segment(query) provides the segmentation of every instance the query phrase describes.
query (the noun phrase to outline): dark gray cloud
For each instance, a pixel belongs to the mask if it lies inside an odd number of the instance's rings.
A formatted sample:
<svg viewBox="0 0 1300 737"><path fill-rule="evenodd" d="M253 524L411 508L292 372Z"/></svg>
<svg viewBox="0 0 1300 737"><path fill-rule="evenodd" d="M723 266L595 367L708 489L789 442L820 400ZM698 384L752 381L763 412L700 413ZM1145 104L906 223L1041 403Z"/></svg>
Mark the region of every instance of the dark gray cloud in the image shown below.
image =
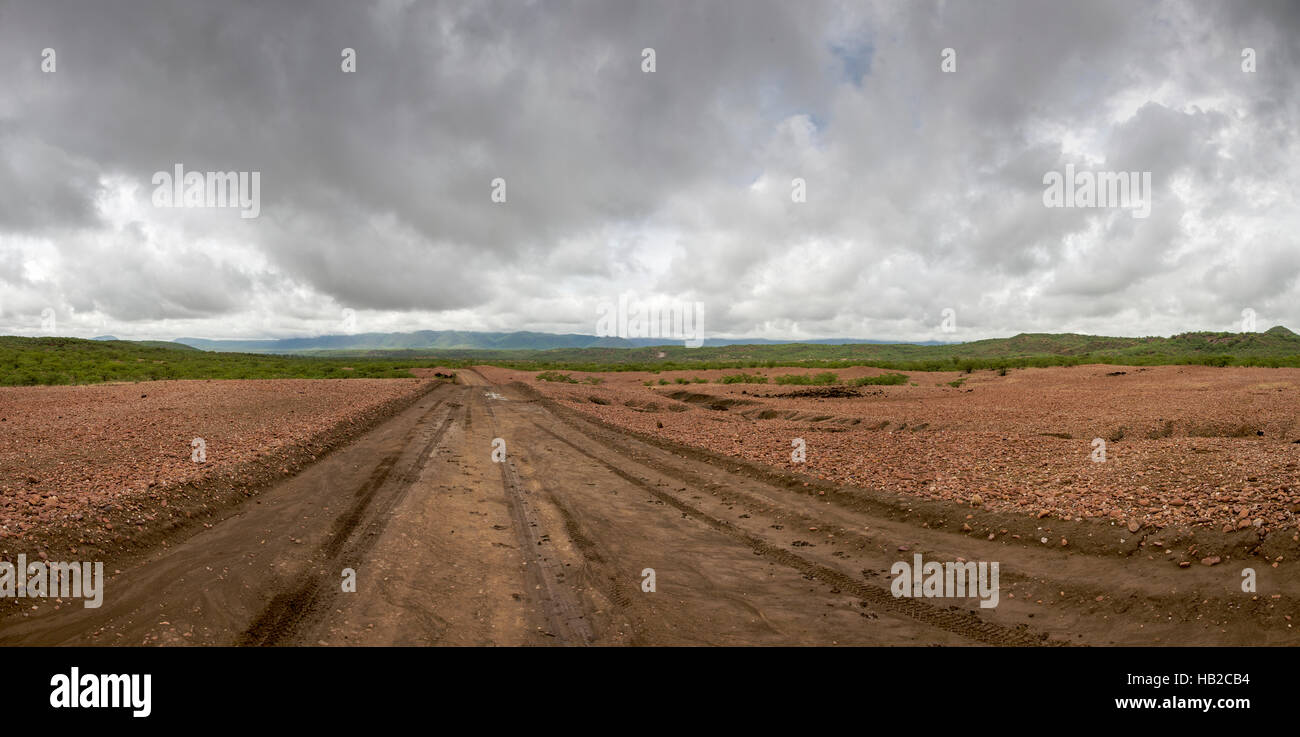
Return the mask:
<svg viewBox="0 0 1300 737"><path fill-rule="evenodd" d="M977 338L1025 330L1154 335L1198 328L1228 329L1244 308L1257 310L1261 323L1300 326L1298 214L1300 11L1289 2L724 2L121 2L0 3L0 242L0 332L39 334L41 310L54 309L66 334L233 337L339 332L350 309L360 330L443 328L594 331L597 305L623 294L706 303L708 334L777 337ZM1150 218L1108 209L1044 208L1042 175L1069 164L1084 170L1151 171L1154 193ZM234 210L153 208L151 176L179 163L189 170L261 172L261 215L245 220ZM936 334L945 308L958 314L957 336ZM357 73L339 69L344 47L357 50ZM807 202L791 203L791 179L807 182ZM506 180L507 203L491 202L491 181ZM57 52L57 72L42 72L42 48ZM1244 47L1256 50L1256 73L1241 71ZM939 68L944 48L956 50L956 72ZM656 72L640 70L645 47L656 50Z"/></svg>

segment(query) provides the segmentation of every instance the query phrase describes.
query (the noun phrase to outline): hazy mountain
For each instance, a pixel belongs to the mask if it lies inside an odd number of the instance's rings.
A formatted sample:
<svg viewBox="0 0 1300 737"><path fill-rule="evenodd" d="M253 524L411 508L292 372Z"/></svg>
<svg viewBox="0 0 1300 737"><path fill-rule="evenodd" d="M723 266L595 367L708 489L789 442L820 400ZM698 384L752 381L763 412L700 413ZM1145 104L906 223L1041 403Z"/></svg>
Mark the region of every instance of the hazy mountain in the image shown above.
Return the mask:
<svg viewBox="0 0 1300 737"><path fill-rule="evenodd" d="M198 338L178 338L175 342L205 350L222 352L291 353L309 351L370 350L539 350L585 348L627 348L682 345L682 341L658 338L644 338L628 339L577 334L553 334L533 332L418 331L407 333L373 333L265 340L213 340ZM891 342L848 338L800 341L757 339L705 339L704 346L751 345L766 345L800 343L833 345L844 344L883 344ZM932 341L916 345L942 345Z"/></svg>

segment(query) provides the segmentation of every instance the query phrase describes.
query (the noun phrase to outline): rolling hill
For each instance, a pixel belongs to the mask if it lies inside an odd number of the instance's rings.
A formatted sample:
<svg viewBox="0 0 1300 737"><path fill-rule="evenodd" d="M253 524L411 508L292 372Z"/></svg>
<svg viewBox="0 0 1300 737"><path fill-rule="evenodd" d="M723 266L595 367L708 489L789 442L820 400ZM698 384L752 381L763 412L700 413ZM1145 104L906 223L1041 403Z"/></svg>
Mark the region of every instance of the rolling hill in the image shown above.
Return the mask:
<svg viewBox="0 0 1300 737"><path fill-rule="evenodd" d="M0 338L0 386L83 384L116 381L142 381L168 379L347 378L392 378L413 376L408 370L415 362L364 358L334 359L207 352L181 344L158 341L89 340L73 338L35 338L4 336Z"/></svg>
<svg viewBox="0 0 1300 737"><path fill-rule="evenodd" d="M208 351L288 354L329 351L381 351L404 350L432 351L455 350L540 350L601 348L622 349L658 346L682 346L682 341L656 338L634 338L630 339L580 334L554 334L524 331L504 333L473 331L440 331L424 330L404 333L372 333L264 340L214 340L184 337L176 339L178 343ZM784 345L792 341L708 339L703 342L706 347L744 344L759 345ZM887 341L831 338L797 342L801 344L837 345L846 344L887 344ZM916 345L941 345L935 341Z"/></svg>
<svg viewBox="0 0 1300 737"><path fill-rule="evenodd" d="M283 341L222 342L224 349L253 342L259 351L202 350L210 341L169 342L98 339L0 337L0 385L59 384L194 378L291 378L410 377L409 368L489 364L534 370L649 371L786 366L829 368L858 365L913 371L998 369L1103 363L1129 365L1193 364L1300 367L1300 336L1281 325L1261 333L1190 332L1170 337L1138 338L1036 333L956 344L808 343L739 344L687 348L680 345L637 347L590 345L587 336L528 333L487 334L434 332L328 337L353 339L335 343L346 347L374 342L385 347L316 349L302 348L328 339L304 339L300 344ZM484 340L493 335L497 345L560 345L552 348L412 348L432 341L454 346ZM269 342L279 350L294 350L290 355L267 350Z"/></svg>

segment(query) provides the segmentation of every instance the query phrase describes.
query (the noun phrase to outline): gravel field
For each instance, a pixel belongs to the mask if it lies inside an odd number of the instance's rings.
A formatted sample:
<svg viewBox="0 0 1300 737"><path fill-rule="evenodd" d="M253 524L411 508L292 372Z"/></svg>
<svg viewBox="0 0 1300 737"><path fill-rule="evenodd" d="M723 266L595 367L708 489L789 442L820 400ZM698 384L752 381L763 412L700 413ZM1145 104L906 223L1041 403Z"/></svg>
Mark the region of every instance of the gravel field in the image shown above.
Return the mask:
<svg viewBox="0 0 1300 737"><path fill-rule="evenodd" d="M423 393L432 383L424 379L338 380L172 381L86 386L0 388L0 549L30 553L85 545L109 549L148 533L184 525L186 520L210 514L233 496L244 497L269 480L287 475L372 422ZM201 463L194 460L193 439L202 438L206 459Z"/></svg>
<svg viewBox="0 0 1300 737"><path fill-rule="evenodd" d="M1044 517L1109 519L1133 529L1178 525L1228 531L1256 528L1262 534L1283 529L1295 535L1300 512L1300 369L1181 367L1086 366L971 373L911 372L908 385L858 387L859 396L836 398L781 396L821 389L798 385L701 383L658 385L659 379L717 378L738 370L600 374L600 385L537 382L533 373L486 367L479 370L495 381L519 380L584 412L629 429L838 482ZM838 371L841 381L889 372L855 366ZM746 369L769 376L820 372L803 368ZM791 462L794 438L806 442L806 464ZM1094 461L1095 437L1105 440L1105 462ZM589 375L571 371L576 380Z"/></svg>

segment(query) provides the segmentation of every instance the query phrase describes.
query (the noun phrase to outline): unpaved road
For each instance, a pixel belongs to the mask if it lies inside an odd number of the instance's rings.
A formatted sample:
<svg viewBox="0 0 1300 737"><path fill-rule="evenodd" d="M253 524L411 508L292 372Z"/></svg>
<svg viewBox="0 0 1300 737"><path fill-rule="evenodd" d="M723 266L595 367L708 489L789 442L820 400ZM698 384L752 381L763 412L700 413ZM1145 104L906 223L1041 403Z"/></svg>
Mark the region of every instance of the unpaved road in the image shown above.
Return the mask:
<svg viewBox="0 0 1300 737"><path fill-rule="evenodd" d="M0 644L497 645L790 644L1297 644L1292 625L1300 584L1263 563L1180 569L1147 557L1089 555L1049 546L974 538L932 525L929 518L848 494L819 495L780 475L597 425L517 384L494 387L473 371L461 371L459 385L444 385L356 441L247 502L234 514L109 576L102 609L84 609L78 601L47 604L0 621ZM999 606L983 610L974 598L897 599L890 594L891 566L920 552L926 561L998 561L1001 587ZM1258 571L1258 594L1242 593L1240 569L1247 565ZM343 590L344 569L355 570L356 592ZM492 460L497 437L505 441L506 462ZM655 592L641 588L646 569L654 569Z"/></svg>

